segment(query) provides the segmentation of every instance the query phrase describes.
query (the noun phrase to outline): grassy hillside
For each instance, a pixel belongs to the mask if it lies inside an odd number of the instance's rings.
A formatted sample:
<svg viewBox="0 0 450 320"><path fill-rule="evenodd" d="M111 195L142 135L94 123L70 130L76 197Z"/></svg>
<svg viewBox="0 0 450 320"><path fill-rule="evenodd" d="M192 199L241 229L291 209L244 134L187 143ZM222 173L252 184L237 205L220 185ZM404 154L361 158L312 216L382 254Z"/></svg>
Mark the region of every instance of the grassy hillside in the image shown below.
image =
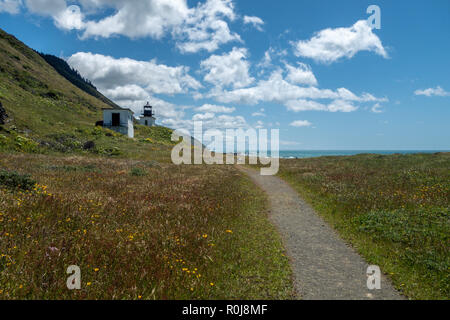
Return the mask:
<svg viewBox="0 0 450 320"><path fill-rule="evenodd" d="M167 154L172 144L170 140L171 130L163 127L151 128L136 126L136 139L132 140L106 129L94 127L95 122L102 119L102 108L110 108L109 104L80 89L64 78L37 53L15 38L0 29L0 102L8 115L5 125L0 125L0 150L42 153L69 153L96 154L114 156L148 157L167 158ZM87 141L94 141L90 148L86 148ZM96 96L103 97L98 91Z"/></svg>
<svg viewBox="0 0 450 320"><path fill-rule="evenodd" d="M347 157L325 157L312 159L282 160L280 175L294 186L316 209L349 242L364 256L369 263L377 265L391 277L396 287L409 297L415 299L450 299L450 153L439 154L393 155L362 155Z"/></svg>
<svg viewBox="0 0 450 320"><path fill-rule="evenodd" d="M130 139L113 131L93 126L101 117L101 109L108 105L77 87L60 75L38 54L13 37L0 30L0 102L6 110L6 123L0 126L0 299L285 299L294 297L290 267L277 232L267 219L265 195L233 167L219 166L175 166L170 160L172 130L162 127L135 126L135 139ZM82 269L82 289L71 291L66 288L67 267L76 264Z"/></svg>
<svg viewBox="0 0 450 320"><path fill-rule="evenodd" d="M88 79L84 79L79 73L78 71L69 66L67 62L64 60L55 56L47 54L39 53L45 60L49 64L61 75L73 84L82 90L91 95L97 98L103 102L115 108L118 107L115 103L110 100L97 91L97 89Z"/></svg>

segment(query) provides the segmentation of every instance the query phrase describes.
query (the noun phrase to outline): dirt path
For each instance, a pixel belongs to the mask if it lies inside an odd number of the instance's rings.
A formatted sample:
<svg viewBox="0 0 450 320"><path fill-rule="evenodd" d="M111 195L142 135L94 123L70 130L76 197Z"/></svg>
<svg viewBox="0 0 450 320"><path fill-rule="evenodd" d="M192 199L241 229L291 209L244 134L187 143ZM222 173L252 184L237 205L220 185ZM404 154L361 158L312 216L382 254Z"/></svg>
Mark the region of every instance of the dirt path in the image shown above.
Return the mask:
<svg viewBox="0 0 450 320"><path fill-rule="evenodd" d="M367 285L367 278L366 273L368 265L355 251L341 240L334 230L325 223L314 211L309 205L305 203L291 187L281 179L275 176L261 176L260 172L246 167L238 166L238 169L249 175L254 182L266 192L270 201L270 218L278 228L282 236L285 247L290 257L294 276L294 284L300 298L316 300L331 299L343 299L347 300L362 299L403 299L386 278L382 277L380 290L368 290Z"/></svg>

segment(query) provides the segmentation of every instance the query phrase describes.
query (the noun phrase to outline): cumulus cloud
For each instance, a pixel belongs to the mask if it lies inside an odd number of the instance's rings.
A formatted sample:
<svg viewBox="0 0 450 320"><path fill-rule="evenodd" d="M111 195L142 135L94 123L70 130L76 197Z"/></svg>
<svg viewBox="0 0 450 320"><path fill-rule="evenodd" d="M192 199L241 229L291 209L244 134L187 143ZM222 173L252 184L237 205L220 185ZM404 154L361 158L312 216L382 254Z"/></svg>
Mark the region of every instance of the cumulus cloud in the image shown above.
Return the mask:
<svg viewBox="0 0 450 320"><path fill-rule="evenodd" d="M178 40L177 45L181 52L190 53L194 53L203 50L210 52L217 50L220 45L233 41L242 41L240 37L237 33L232 33L226 20L235 21L234 7L231 0L207 0L203 3L199 3L196 8L188 9L188 13L182 23L177 25L173 30L173 34Z"/></svg>
<svg viewBox="0 0 450 320"><path fill-rule="evenodd" d="M0 0L0 13L2 12L6 12L12 14L16 14L20 12L20 9L22 5L22 0Z"/></svg>
<svg viewBox="0 0 450 320"><path fill-rule="evenodd" d="M295 121L294 120L291 124L290 122L290 126L295 127L307 127L312 126L312 123L306 120L299 120Z"/></svg>
<svg viewBox="0 0 450 320"><path fill-rule="evenodd" d="M82 76L91 80L101 89L108 90L112 90L122 86L134 94L138 91L137 86L153 94L171 94L184 93L191 89L199 89L202 85L188 74L189 68L184 66L170 67L162 64L158 64L155 60L147 61L139 61L127 58L120 58L118 59L108 56L83 52L80 52L73 55L68 59L68 63L73 67L79 71Z"/></svg>
<svg viewBox="0 0 450 320"><path fill-rule="evenodd" d="M160 122L164 125L176 129L193 130L193 121L201 121L204 130L216 129L220 130L227 129L238 129L240 128L245 129L250 127L246 121L244 117L240 116L222 115L216 116L211 117L211 115L205 114L197 114L193 116L192 120L186 119L164 119Z"/></svg>
<svg viewBox="0 0 450 320"><path fill-rule="evenodd" d="M294 84L301 84L313 86L317 86L318 83L316 78L310 67L310 66L307 65L302 63L298 63L298 67L295 67L290 65L286 63L286 68L288 72L288 75L286 79L290 82Z"/></svg>
<svg viewBox="0 0 450 320"><path fill-rule="evenodd" d="M264 21L260 18L255 16L244 16L243 20L244 22L244 24L250 24L254 27L259 31L263 31L262 26L264 25Z"/></svg>
<svg viewBox="0 0 450 320"><path fill-rule="evenodd" d="M430 88L422 90L417 90L415 91L415 95L423 95L428 97L435 96L442 96L440 97L446 96L450 96L450 92L445 91L444 89L439 86L435 87L437 88Z"/></svg>
<svg viewBox="0 0 450 320"><path fill-rule="evenodd" d="M357 109L351 102L385 101L385 98L377 98L370 94L356 95L349 90L344 88L340 88L336 90L322 89L315 87L302 87L286 81L283 76L283 70L279 69L273 72L267 80L260 80L256 85L252 87L230 90L212 89L205 97L212 98L223 103L234 103L255 105L262 102L273 102L285 104L293 110L292 105L299 100L302 104L309 100L327 99L335 101L324 109L318 102L308 102L308 104L314 104L314 106L307 105L309 110L349 111L353 111ZM346 102L345 106L343 102Z"/></svg>
<svg viewBox="0 0 450 320"><path fill-rule="evenodd" d="M317 111L340 112L351 112L356 111L359 107L354 106L352 102L344 100L337 99L328 104L321 103L316 101L301 99L296 100L291 100L286 102L286 106L288 110L296 112L307 111Z"/></svg>
<svg viewBox="0 0 450 320"><path fill-rule="evenodd" d="M150 101L154 108L157 117L159 121L181 121L185 114L186 106L179 106L158 98L153 95L158 94L176 94L185 93L192 89L196 90L201 87L200 83L189 75L189 68L182 66L172 67L157 63L155 60L147 61L139 61L127 58L123 58L117 59L109 56L80 52L73 55L68 59L68 63L73 67L79 71L82 76L91 80L103 94L111 99L119 105L123 107L131 108L138 116L147 101Z"/></svg>
<svg viewBox="0 0 450 320"><path fill-rule="evenodd" d="M294 49L296 56L310 58L320 63L331 63L337 61L342 58L351 58L360 51L371 51L388 59L388 55L380 40L377 35L373 33L372 29L369 25L366 20L360 20L350 27L346 28L330 28L322 30L317 33L309 40L301 40L294 43Z"/></svg>
<svg viewBox="0 0 450 320"><path fill-rule="evenodd" d="M220 55L212 55L207 59L202 61L200 65L202 70L206 73L204 80L218 87L232 86L235 88L240 88L250 84L255 80L249 74L250 63L246 60L248 53L246 48L233 48L231 52Z"/></svg>
<svg viewBox="0 0 450 320"><path fill-rule="evenodd" d="M207 113L200 114L196 114L193 116L193 120L196 121L200 121L213 119L216 116L214 115L216 114L207 112Z"/></svg>
<svg viewBox="0 0 450 320"><path fill-rule="evenodd" d="M57 27L67 30L82 30L82 38L97 37L107 38L117 35L121 35L132 38L150 37L156 39L160 39L169 34L176 40L177 47L183 52L197 52L201 50L214 51L222 44L232 41L242 41L238 34L231 31L227 22L235 19L234 7L231 0L207 0L190 9L186 0L80 0L76 1L60 0L26 0L26 6L31 13L52 17ZM0 10L12 12L18 11L21 0L0 0Z"/></svg>
<svg viewBox="0 0 450 320"><path fill-rule="evenodd" d="M215 105L209 104L204 104L203 106L195 108L195 111L202 112L221 113L232 113L236 110L235 109L234 107L228 107Z"/></svg>

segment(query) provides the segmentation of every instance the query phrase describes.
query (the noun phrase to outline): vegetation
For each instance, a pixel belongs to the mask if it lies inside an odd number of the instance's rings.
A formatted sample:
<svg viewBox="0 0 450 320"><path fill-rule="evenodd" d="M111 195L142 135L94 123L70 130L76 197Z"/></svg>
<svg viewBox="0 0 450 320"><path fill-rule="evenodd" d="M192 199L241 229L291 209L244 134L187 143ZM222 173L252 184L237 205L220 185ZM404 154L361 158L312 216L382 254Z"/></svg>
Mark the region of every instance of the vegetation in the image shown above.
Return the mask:
<svg viewBox="0 0 450 320"><path fill-rule="evenodd" d="M84 78L80 75L78 71L69 66L66 61L53 55L39 53L41 56L49 64L62 76L69 81L74 85L85 92L97 98L107 104L115 108L119 107L118 106L100 93L98 92L96 87L89 80Z"/></svg>
<svg viewBox="0 0 450 320"><path fill-rule="evenodd" d="M288 299L293 297L290 269L279 237L264 213L266 202L263 193L231 166L182 166L124 159L89 158L79 156L63 157L23 154L1 154L0 165L9 171L28 172L38 181L30 192L0 187L0 299ZM66 270L71 264L81 267L82 289L71 291L66 288ZM139 168L152 178L128 174L134 168Z"/></svg>
<svg viewBox="0 0 450 320"><path fill-rule="evenodd" d="M57 58L38 54L12 36L0 30L0 103L4 107L0 129L0 233L0 299L285 299L293 297L290 268L277 232L267 220L265 196L232 167L196 166L174 166L170 161L172 129L135 125L135 138L131 139L108 129L93 126L102 117L101 110L111 105L89 83ZM82 289L71 291L66 288L67 267L78 264L82 273Z"/></svg>
<svg viewBox="0 0 450 320"><path fill-rule="evenodd" d="M450 299L450 293L450 169L450 153L402 155L362 155L347 157L328 157L294 160L282 160L281 165L280 176L292 184L338 232L360 252L369 263L379 265L392 279L395 286L411 299Z"/></svg>
<svg viewBox="0 0 450 320"><path fill-rule="evenodd" d="M0 186L6 187L6 188L14 190L19 189L27 191L32 189L35 185L36 183L35 181L31 179L29 175L22 175L14 171L12 171L0 170Z"/></svg>

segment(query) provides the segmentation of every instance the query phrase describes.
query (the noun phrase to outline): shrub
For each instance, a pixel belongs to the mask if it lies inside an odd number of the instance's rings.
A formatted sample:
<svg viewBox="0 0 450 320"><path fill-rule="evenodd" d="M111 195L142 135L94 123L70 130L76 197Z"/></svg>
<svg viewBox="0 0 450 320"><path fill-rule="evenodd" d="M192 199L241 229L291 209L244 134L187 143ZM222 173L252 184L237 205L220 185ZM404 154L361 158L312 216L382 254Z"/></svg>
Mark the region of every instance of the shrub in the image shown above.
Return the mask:
<svg viewBox="0 0 450 320"><path fill-rule="evenodd" d="M85 150L91 150L95 148L95 142L93 141L88 141L84 143L83 148Z"/></svg>
<svg viewBox="0 0 450 320"><path fill-rule="evenodd" d="M36 181L32 180L30 176L31 175L23 175L13 171L0 170L0 185L6 186L7 188L12 189L30 190L36 185Z"/></svg>
<svg viewBox="0 0 450 320"><path fill-rule="evenodd" d="M143 176L147 175L146 171L144 169L137 167L135 167L131 169L130 174L133 176Z"/></svg>

